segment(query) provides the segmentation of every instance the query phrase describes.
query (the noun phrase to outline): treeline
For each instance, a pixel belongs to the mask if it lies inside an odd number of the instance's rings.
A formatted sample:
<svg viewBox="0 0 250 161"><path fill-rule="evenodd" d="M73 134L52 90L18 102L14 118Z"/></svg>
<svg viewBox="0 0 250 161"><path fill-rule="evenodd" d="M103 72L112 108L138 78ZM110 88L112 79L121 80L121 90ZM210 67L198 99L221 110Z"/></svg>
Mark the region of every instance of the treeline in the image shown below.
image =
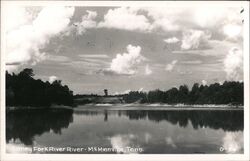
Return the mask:
<svg viewBox="0 0 250 161"><path fill-rule="evenodd" d="M6 71L6 105L9 106L46 106L48 107L54 104L72 106L73 104L73 92L69 89L67 85L63 85L61 84L61 80L55 80L54 82L50 83L48 81L44 82L43 81L39 79L37 80L33 78L34 74L32 69L27 68L17 74L13 73L11 74Z"/></svg>
<svg viewBox="0 0 250 161"><path fill-rule="evenodd" d="M178 103L189 104L226 104L239 105L243 105L244 91L243 82L236 82L234 81L230 82L226 81L222 84L216 83L209 85L200 85L196 82L193 86L190 91L187 85L182 85L178 88L172 88L166 91L157 90L146 92L132 91L127 94L123 95L123 98L126 103L132 103L136 102L141 103L163 103L174 104Z"/></svg>

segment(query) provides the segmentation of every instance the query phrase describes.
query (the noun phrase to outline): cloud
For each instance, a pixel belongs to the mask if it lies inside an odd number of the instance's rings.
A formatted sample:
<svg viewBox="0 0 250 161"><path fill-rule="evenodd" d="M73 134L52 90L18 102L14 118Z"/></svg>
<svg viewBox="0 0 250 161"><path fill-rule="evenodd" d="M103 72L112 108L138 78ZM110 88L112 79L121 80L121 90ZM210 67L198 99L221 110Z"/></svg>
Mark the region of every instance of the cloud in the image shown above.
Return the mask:
<svg viewBox="0 0 250 161"><path fill-rule="evenodd" d="M55 76L50 76L49 78L49 82L52 83L56 80L59 79Z"/></svg>
<svg viewBox="0 0 250 161"><path fill-rule="evenodd" d="M203 30L215 30L220 33L223 27L229 24L237 24L242 26L241 19L243 18L240 14L241 7L224 7L208 6L204 7L198 6L200 7L153 7L143 8L139 9L146 12L148 17L152 18L152 31L157 29L161 29L166 32L171 31L182 31L187 29L191 29L193 28Z"/></svg>
<svg viewBox="0 0 250 161"><path fill-rule="evenodd" d="M181 46L182 50L196 49L200 47L202 45L207 45L208 41L211 37L211 33L206 32L199 30L188 30L183 32L182 42Z"/></svg>
<svg viewBox="0 0 250 161"><path fill-rule="evenodd" d="M6 13L5 13L8 17L5 24L7 31L7 32L18 28L22 25L24 25L28 23L32 20L33 17L32 16L25 8L26 7L11 5L7 6L6 5L5 11L6 9Z"/></svg>
<svg viewBox="0 0 250 161"><path fill-rule="evenodd" d="M178 25L173 23L173 17L178 17L178 15L173 13L173 15L171 12L176 10L174 9L168 8L167 11L171 10L172 11L166 13L166 8L153 8L155 7L149 8L127 7L119 7L121 8L110 9L104 17L104 21L100 22L98 26L100 27L111 28L121 29L125 30L134 31L147 32L151 32L158 29L161 29L165 31L175 31L179 29Z"/></svg>
<svg viewBox="0 0 250 161"><path fill-rule="evenodd" d="M200 60L189 60L187 61L182 61L179 63L186 64L201 64L203 62Z"/></svg>
<svg viewBox="0 0 250 161"><path fill-rule="evenodd" d="M101 61L89 60L75 60L73 61L60 63L63 65L66 65L72 67L73 69L82 70L88 70L88 72L99 74L103 72L101 70L97 70L106 65L105 63Z"/></svg>
<svg viewBox="0 0 250 161"><path fill-rule="evenodd" d="M129 89L127 91L126 89L123 93L122 91L122 94L127 94L132 91Z"/></svg>
<svg viewBox="0 0 250 161"><path fill-rule="evenodd" d="M171 38L165 39L164 40L165 42L169 44L171 44L176 43L180 41L178 38L174 37Z"/></svg>
<svg viewBox="0 0 250 161"><path fill-rule="evenodd" d="M152 74L152 70L150 69L149 65L146 65L145 70L145 75L151 75Z"/></svg>
<svg viewBox="0 0 250 161"><path fill-rule="evenodd" d="M66 57L67 56L57 55L46 55L46 60L50 61L59 62L66 62L70 61L70 58Z"/></svg>
<svg viewBox="0 0 250 161"><path fill-rule="evenodd" d="M225 25L223 28L223 33L227 36L229 40L237 40L238 38L243 36L242 31L242 27L241 25L233 24L227 24L229 25Z"/></svg>
<svg viewBox="0 0 250 161"><path fill-rule="evenodd" d="M21 23L17 26L13 28L14 25L12 25L12 30L8 30L7 35L7 47L6 52L7 50L6 61L8 63L20 63L21 65L28 64L34 65L38 62L46 58L46 54L39 51L44 48L49 42L51 38L58 35L65 30L70 22L70 18L72 17L74 12L74 8L70 7L44 7L38 14L34 19L29 22ZM21 16L28 16L25 14L17 15L17 20ZM15 9L8 12L16 13ZM12 21L15 19L6 20L8 21ZM20 66L15 66L18 67ZM23 13L23 9L22 10Z"/></svg>
<svg viewBox="0 0 250 161"><path fill-rule="evenodd" d="M211 7L198 7L194 10L193 11L193 19L195 23L201 27L205 28L218 27L222 26L225 24L235 22L241 22L241 18L240 13L241 7L218 7L212 6L214 7L209 6Z"/></svg>
<svg viewBox="0 0 250 161"><path fill-rule="evenodd" d="M189 70L185 70L183 71L178 69L177 72L181 75L189 75L193 73L193 72Z"/></svg>
<svg viewBox="0 0 250 161"><path fill-rule="evenodd" d="M102 54L89 54L91 55L86 54L77 55L80 57L81 62L89 63L91 67L92 66L108 66L109 64L109 63L107 59L108 57L109 59L109 56ZM106 71L106 69L101 69L103 70L98 70L97 73L109 74L108 73L111 75L116 74L114 73L109 72L111 71Z"/></svg>
<svg viewBox="0 0 250 161"><path fill-rule="evenodd" d="M242 44L236 43L237 42L228 41L222 40L224 41L214 40L209 40L208 43L209 48L204 49L206 50L199 48L198 49L180 50L172 51L173 54L188 54L192 55L209 56L213 56L218 57L218 60L226 56L229 50L234 46L238 48L242 48Z"/></svg>
<svg viewBox="0 0 250 161"><path fill-rule="evenodd" d="M132 91L129 89L127 90L126 90L122 92L115 92L115 95L120 95L127 94Z"/></svg>
<svg viewBox="0 0 250 161"><path fill-rule="evenodd" d="M110 66L110 70L109 68L108 70L118 74L132 75L136 73L137 72L136 69L137 65L141 63L145 58L141 55L141 48L140 46L136 46L128 45L127 48L127 53L123 53L123 54L118 53L114 59L113 58Z"/></svg>
<svg viewBox="0 0 250 161"><path fill-rule="evenodd" d="M99 27L112 28L127 30L134 31L132 30L146 31L150 31L151 29L150 30L151 27L149 21L143 14L139 14L139 10L136 8L125 7L121 7L121 8L110 9L104 17L104 21L100 22L98 25Z"/></svg>
<svg viewBox="0 0 250 161"><path fill-rule="evenodd" d="M193 28L203 30L210 30L217 31L218 34L223 30L224 26L231 24L236 24L242 26L241 19L243 18L240 14L241 7L211 7L203 7L199 6L200 7L145 7L141 8L137 7L123 7L119 8L111 9L106 13L104 17L104 21L100 22L98 26L100 27L113 28L134 31L149 32L153 32L157 30L166 32L173 31L181 31Z"/></svg>
<svg viewBox="0 0 250 161"><path fill-rule="evenodd" d="M80 56L78 57L85 58L101 58L99 59L104 58L109 58L109 56L104 54L88 54L90 55L86 54L82 54L77 56Z"/></svg>
<svg viewBox="0 0 250 161"><path fill-rule="evenodd" d="M82 21L80 22L73 23L75 24L73 25L77 27L77 30L78 34L82 35L85 31L86 33L86 29L95 28L97 27L97 23L94 19L97 17L97 13L98 12L94 11L87 10L86 13L87 11L87 15L83 15L82 17Z"/></svg>
<svg viewBox="0 0 250 161"><path fill-rule="evenodd" d="M172 71L173 70L175 66L178 61L177 60L173 60L169 65L168 63L165 69L167 71Z"/></svg>
<svg viewBox="0 0 250 161"><path fill-rule="evenodd" d="M203 86L207 85L207 81L206 80L202 80L202 84Z"/></svg>
<svg viewBox="0 0 250 161"><path fill-rule="evenodd" d="M140 9L144 11L145 11L150 19L152 19L152 24L151 31L154 31L159 29L162 31L168 32L169 31L177 31L181 30L181 27L178 22L181 19L178 17L182 17L182 14L185 12L183 8L181 9L173 7L165 8L167 7L147 7L145 8Z"/></svg>
<svg viewBox="0 0 250 161"><path fill-rule="evenodd" d="M243 54L241 49L234 47L230 49L224 60L224 70L227 74L227 79L230 80L239 80L241 75L243 71Z"/></svg>

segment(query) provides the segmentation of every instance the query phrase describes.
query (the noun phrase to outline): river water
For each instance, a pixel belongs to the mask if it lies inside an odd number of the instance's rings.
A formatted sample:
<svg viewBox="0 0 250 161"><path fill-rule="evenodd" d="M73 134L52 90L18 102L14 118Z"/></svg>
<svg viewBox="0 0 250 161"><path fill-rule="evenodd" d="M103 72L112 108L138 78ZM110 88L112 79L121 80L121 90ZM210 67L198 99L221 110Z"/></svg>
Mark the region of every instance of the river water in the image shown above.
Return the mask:
<svg viewBox="0 0 250 161"><path fill-rule="evenodd" d="M83 106L73 110L65 109L28 109L8 111L6 115L6 153L75 153L102 154L117 153L121 154L126 153L167 154L210 154L243 153L243 110L228 110L190 109L188 110L159 108L153 107L143 109L143 107L139 108L114 108L104 107L86 108Z"/></svg>

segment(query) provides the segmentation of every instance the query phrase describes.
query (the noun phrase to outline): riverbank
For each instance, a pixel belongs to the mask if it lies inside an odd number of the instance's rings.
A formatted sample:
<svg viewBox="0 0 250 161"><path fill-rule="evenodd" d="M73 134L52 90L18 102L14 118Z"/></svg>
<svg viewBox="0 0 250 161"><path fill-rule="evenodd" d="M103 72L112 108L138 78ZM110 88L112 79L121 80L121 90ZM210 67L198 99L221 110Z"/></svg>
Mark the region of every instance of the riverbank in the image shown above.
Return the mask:
<svg viewBox="0 0 250 161"><path fill-rule="evenodd" d="M54 106L48 107L42 106L38 107L32 106L6 106L6 111L21 110L40 110L45 109L43 110L48 109L67 109L72 110L73 108L73 107L61 105L56 105Z"/></svg>
<svg viewBox="0 0 250 161"><path fill-rule="evenodd" d="M198 105L174 104L175 105L167 104L158 104L160 103L152 104L142 104L136 103L138 104L92 104L78 105L77 107L73 107L60 105L56 105L49 107L41 107L21 106L7 106L6 109L8 111L17 110L36 109L59 109L78 110L126 110L243 110L245 106L239 105L240 106L233 105L235 106L229 105L220 105L210 104Z"/></svg>
<svg viewBox="0 0 250 161"><path fill-rule="evenodd" d="M178 104L174 105L166 104L87 104L85 105L80 105L77 107L73 109L76 110L95 110L93 111L100 110L242 110L245 108L242 106L238 106L220 105L190 105Z"/></svg>

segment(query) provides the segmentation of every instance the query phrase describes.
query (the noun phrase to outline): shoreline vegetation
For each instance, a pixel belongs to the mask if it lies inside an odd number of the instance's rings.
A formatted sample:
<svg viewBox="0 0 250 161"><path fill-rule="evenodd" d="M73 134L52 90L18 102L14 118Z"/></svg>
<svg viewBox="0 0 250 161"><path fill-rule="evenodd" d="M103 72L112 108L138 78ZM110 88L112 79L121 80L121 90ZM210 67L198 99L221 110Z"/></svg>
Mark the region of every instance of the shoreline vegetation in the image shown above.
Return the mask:
<svg viewBox="0 0 250 161"><path fill-rule="evenodd" d="M6 72L6 110L21 109L30 109L53 108L59 108L70 109L77 106L91 106L95 107L118 106L129 108L142 106L146 108L159 106L169 109L173 108L184 109L184 108L197 109L203 108L210 109L233 109L231 108L239 109L243 109L244 87L244 82L226 81L222 84L216 83L208 85L200 85L196 82L191 89L186 85L182 85L178 88L174 87L166 91L159 90L159 89L147 92L143 91L130 91L129 93L116 95L108 95L107 89L104 90L105 95L89 94L91 95L81 94L73 95L73 91L70 90L67 85L62 85L60 80L56 80L53 82L43 82L42 80L33 78L34 74L32 69L27 68L17 74Z"/></svg>

